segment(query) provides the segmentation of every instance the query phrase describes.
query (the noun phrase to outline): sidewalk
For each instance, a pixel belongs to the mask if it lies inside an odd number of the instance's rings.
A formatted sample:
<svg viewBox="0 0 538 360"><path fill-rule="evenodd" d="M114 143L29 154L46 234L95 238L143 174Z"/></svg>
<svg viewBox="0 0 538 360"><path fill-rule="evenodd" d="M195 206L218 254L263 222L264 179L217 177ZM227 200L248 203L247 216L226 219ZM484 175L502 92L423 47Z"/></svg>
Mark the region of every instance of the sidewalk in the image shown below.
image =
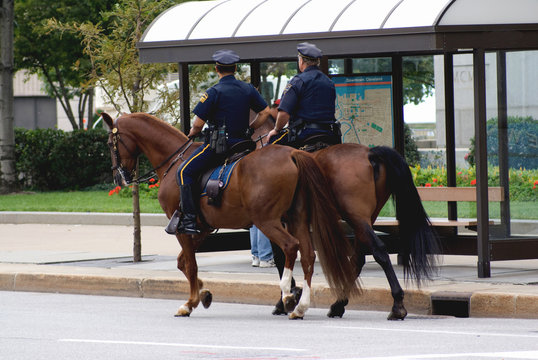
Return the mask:
<svg viewBox="0 0 538 360"><path fill-rule="evenodd" d="M36 291L178 299L178 308L188 297L188 284L183 274L176 269L176 257L180 248L174 236L167 235L163 229L166 222L164 215L142 215L142 246L143 262L132 263L132 228L129 224L131 214L41 213L16 213L0 212L0 290L15 291ZM461 306L466 307L471 317L499 317L538 318L538 260L491 262L492 278L478 279L476 272L476 256L444 256L437 278L419 289L414 285L400 281L406 292L405 305L409 313L461 315ZM215 301L273 305L280 295L276 268L263 269L251 267L249 250L205 253L197 254L199 273L205 287L211 290ZM363 294L350 302L347 309L390 311L392 304L389 288L382 269L369 257L361 275ZM327 308L333 301L317 262L313 282L311 307ZM303 283L299 262L294 271L298 284ZM402 267L395 265L396 274L402 279ZM397 261L393 255L393 265Z"/></svg>

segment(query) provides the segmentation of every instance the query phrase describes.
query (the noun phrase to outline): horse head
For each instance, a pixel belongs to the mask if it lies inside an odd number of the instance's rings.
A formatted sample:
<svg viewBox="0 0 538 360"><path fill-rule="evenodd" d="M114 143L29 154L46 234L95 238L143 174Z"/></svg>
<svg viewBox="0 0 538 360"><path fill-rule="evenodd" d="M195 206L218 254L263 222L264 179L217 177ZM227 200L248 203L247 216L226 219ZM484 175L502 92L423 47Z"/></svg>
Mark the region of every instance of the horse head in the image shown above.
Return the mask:
<svg viewBox="0 0 538 360"><path fill-rule="evenodd" d="M138 157L138 148L133 138L128 135L128 129L124 129L120 132L118 125L121 117L114 121L108 114L103 112L101 115L109 128L109 135L107 143L109 147L111 155L112 167L114 183L119 186L125 186L132 183L137 159Z"/></svg>

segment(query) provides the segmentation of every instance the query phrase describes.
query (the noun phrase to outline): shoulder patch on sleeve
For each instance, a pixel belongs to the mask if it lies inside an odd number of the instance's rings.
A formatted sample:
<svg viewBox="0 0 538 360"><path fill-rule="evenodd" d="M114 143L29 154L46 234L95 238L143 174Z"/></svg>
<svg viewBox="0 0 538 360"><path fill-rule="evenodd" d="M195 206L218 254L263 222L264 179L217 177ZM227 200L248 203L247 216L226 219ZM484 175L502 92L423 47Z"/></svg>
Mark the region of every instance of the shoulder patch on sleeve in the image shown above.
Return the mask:
<svg viewBox="0 0 538 360"><path fill-rule="evenodd" d="M283 92L282 96L287 93L290 88L292 87L292 83L290 82L289 81L285 88Z"/></svg>
<svg viewBox="0 0 538 360"><path fill-rule="evenodd" d="M207 92L206 92L201 96L200 101L202 103L203 103L207 100L208 96Z"/></svg>

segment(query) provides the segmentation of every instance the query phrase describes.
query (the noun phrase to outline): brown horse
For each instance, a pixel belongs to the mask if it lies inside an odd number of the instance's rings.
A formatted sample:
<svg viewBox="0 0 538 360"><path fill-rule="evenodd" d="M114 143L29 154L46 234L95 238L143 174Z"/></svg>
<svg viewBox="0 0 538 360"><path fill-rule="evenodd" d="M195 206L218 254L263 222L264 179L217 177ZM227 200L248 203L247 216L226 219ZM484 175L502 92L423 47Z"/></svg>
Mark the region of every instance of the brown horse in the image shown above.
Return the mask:
<svg viewBox="0 0 538 360"><path fill-rule="evenodd" d="M417 191L408 165L398 152L388 147L377 147L371 148L358 144L346 143L327 147L313 153L329 184L335 197L338 211L342 219L346 221L354 232L358 277L365 262L365 253L371 253L376 261L384 271L390 286L393 299L393 305L388 320L404 319L408 313L403 304L404 292L399 283L384 243L373 230L373 224L391 194L395 203L397 218L399 222L400 244L399 254L404 266L405 279L414 279L419 286L424 279L431 279L436 267L436 258L434 254L439 254L439 243L424 209ZM332 317L340 317L344 314L348 299L340 299L331 306L327 316ZM253 139L259 139L273 127L272 121L268 121L254 133ZM282 262L278 249L275 249L275 260L280 273ZM282 304L278 302L272 314L286 313L282 309Z"/></svg>
<svg viewBox="0 0 538 360"><path fill-rule="evenodd" d="M211 295L207 290L200 293L203 283L198 277L195 251L203 240L214 228L247 228L254 224L276 244L281 248L285 255L284 275L280 283L283 304L291 312L290 319L302 318L310 303L310 292L315 256L313 246L315 246L329 284L338 298L342 299L358 291L358 283L352 273L357 270L347 255L353 251L346 241L331 241L343 237L325 178L310 154L283 146L271 146L251 153L238 162L221 199L220 207L209 205L206 197L201 198L199 205L202 219L202 233L198 235L175 234L182 248L177 259L177 266L184 273L190 284L190 296L187 302L179 308L176 316L189 316L201 301L205 308L211 303ZM174 157L187 158L199 144L190 144L190 140L182 133L168 124L148 114L142 113L124 114L115 121L107 114L101 114L111 130L108 138L116 182L123 184L129 182L130 174L135 165L137 156L142 152L148 158L161 182L158 197L161 206L169 219L179 205L179 190L174 176L165 176L170 172L175 174L180 162L174 162ZM292 273L298 250L301 254L301 263L304 274L304 290L297 304L291 292Z"/></svg>

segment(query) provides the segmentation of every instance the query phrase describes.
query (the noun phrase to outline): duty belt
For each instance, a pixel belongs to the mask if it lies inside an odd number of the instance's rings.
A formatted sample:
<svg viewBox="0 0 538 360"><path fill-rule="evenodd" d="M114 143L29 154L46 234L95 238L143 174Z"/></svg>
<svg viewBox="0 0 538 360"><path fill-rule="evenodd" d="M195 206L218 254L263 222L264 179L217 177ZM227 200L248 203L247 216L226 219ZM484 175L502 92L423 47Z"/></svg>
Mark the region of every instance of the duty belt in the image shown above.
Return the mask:
<svg viewBox="0 0 538 360"><path fill-rule="evenodd" d="M333 131L333 129L334 123L305 123L304 128L305 129L313 129L320 130Z"/></svg>

